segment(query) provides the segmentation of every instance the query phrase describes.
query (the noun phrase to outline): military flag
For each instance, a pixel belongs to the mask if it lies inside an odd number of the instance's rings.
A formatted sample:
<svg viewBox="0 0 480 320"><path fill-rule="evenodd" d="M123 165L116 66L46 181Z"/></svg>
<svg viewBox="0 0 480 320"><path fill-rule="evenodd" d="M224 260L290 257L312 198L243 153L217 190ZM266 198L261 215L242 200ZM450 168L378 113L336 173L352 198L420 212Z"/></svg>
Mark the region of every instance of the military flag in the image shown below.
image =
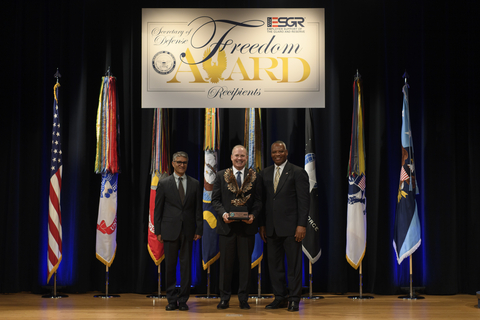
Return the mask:
<svg viewBox="0 0 480 320"><path fill-rule="evenodd" d="M169 176L169 139L168 135L169 131L169 120L168 109L158 108L154 110L153 130L152 134L151 173L152 176L150 193L149 210L148 242L147 246L151 257L157 266L164 260L164 252L163 243L159 242L155 233L154 222L154 215L156 191L159 180Z"/></svg>
<svg viewBox="0 0 480 320"><path fill-rule="evenodd" d="M420 227L420 223L415 195L419 193L416 177L414 158L414 151L409 112L408 84L403 85L403 99L402 122L401 136L402 152L399 187L398 192L393 246L396 253L398 265L407 257L414 253L421 243Z"/></svg>
<svg viewBox="0 0 480 320"><path fill-rule="evenodd" d="M218 240L218 235L216 232L217 222L216 213L211 202L212 197L213 185L215 180L217 169L217 152L219 145L219 129L218 110L215 108L205 108L205 130L204 151L205 155L204 176L203 209L203 220L202 253L202 260L204 270L208 269L210 265L214 263L220 256Z"/></svg>
<svg viewBox="0 0 480 320"><path fill-rule="evenodd" d="M347 217L346 248L346 259L351 266L356 269L360 266L366 251L366 236L367 232L366 213L366 194L365 196L366 183L365 168L366 170L365 157L364 132L364 123L363 119L364 115L363 92L362 81L358 72L353 84L353 106L352 125L351 142L348 169L348 194Z"/></svg>
<svg viewBox="0 0 480 320"><path fill-rule="evenodd" d="M320 258L321 254L319 223L318 194L315 164L315 150L314 133L312 119L312 110L308 107L305 111L305 169L309 177L310 187L310 207L306 235L302 242L302 249L304 253L313 264Z"/></svg>
<svg viewBox="0 0 480 320"><path fill-rule="evenodd" d="M97 114L96 131L97 139L95 168L95 172L102 175L101 190L97 222L96 245L96 254L97 258L108 267L113 263L116 251L117 209L118 173L119 173L118 150L118 146L117 142L118 136L117 107L116 78L111 76L106 76L102 78Z"/></svg>
<svg viewBox="0 0 480 320"><path fill-rule="evenodd" d="M51 154L50 176L49 199L48 237L48 255L47 259L48 269L47 284L51 277L57 270L62 259L62 231L61 212L60 199L62 180L62 172L63 166L62 159L61 136L60 123L58 105L58 89L61 85L57 82L54 87L53 118L52 143Z"/></svg>
<svg viewBox="0 0 480 320"><path fill-rule="evenodd" d="M259 108L245 108L245 120L244 143L248 156L247 168L252 168L258 173L263 169L262 140L263 142L261 123L261 116ZM251 258L251 267L252 269L258 265L263 259L263 242L258 232L255 236L255 240L254 249Z"/></svg>

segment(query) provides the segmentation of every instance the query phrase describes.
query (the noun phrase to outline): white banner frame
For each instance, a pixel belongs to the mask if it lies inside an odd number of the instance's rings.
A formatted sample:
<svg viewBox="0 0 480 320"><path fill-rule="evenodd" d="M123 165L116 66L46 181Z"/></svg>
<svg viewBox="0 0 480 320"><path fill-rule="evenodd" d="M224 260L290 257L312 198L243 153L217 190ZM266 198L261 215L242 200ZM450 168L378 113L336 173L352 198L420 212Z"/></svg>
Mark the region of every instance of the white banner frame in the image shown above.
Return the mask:
<svg viewBox="0 0 480 320"><path fill-rule="evenodd" d="M324 9L319 8L295 9L166 9L143 8L142 13L142 76L142 108L204 108L208 107L245 108L249 107L272 108L325 108L325 26Z"/></svg>

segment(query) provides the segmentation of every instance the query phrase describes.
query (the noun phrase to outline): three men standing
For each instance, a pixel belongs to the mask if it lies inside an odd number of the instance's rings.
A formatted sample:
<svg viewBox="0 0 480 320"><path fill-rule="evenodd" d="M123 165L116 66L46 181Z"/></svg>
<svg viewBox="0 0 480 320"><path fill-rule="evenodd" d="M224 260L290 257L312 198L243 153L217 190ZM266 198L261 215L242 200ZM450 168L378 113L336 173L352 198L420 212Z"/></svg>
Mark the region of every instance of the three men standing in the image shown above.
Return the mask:
<svg viewBox="0 0 480 320"><path fill-rule="evenodd" d="M159 181L156 193L155 203L154 220L155 233L158 240L164 244L166 279L166 289L168 304L165 310L176 310L186 311L189 309L186 303L189 298L191 283L191 262L193 242L201 238L203 230L202 190L199 181L185 174L188 163L188 154L184 152L178 152L173 155L172 165L175 172L167 178ZM178 256L180 259L180 266L181 278L180 291L176 292L176 268Z"/></svg>
<svg viewBox="0 0 480 320"><path fill-rule="evenodd" d="M243 145L233 147L231 157L233 167L217 172L212 194L212 204L217 214L217 232L219 236L220 258L220 276L219 287L221 300L217 308L227 310L232 292L231 287L235 259L238 257L239 267L239 284L238 297L241 309L250 309L248 301L251 266L251 257L254 247L255 235L259 230L262 240L267 243L269 272L275 300L265 307L270 310L286 307L288 311L299 311L302 275L302 241L305 236L310 202L309 195L309 179L305 170L287 161L288 151L284 142L276 140L271 147L271 155L274 165L268 167L258 174L252 169L246 169L247 151ZM193 240L200 240L203 230L202 198L199 182L185 174L188 162L188 155L183 152L176 152L173 157L174 174L159 182L156 195L154 224L158 240L164 243L166 266L166 280L168 305L165 310L188 310L187 302L191 283L191 261ZM180 252L181 286L179 293L175 295L176 273L176 264L179 250ZM236 220L234 214L239 211L248 212L242 220ZM287 289L284 261L286 255L288 270L288 287Z"/></svg>

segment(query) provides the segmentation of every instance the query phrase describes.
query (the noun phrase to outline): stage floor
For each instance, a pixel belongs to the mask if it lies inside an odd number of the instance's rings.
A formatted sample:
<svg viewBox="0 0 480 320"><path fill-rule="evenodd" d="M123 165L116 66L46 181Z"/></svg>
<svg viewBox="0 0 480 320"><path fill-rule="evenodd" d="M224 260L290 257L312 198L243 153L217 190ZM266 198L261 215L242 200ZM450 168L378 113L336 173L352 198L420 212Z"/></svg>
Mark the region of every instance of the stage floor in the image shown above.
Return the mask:
<svg viewBox="0 0 480 320"><path fill-rule="evenodd" d="M272 310L265 309L265 305L269 304L274 299L249 299L251 310L241 310L238 306L237 296L233 296L230 302L230 308L221 311L215 308L220 299L205 299L192 296L188 302L190 311L166 311L165 307L167 303L166 299L152 299L140 294L121 294L119 298L94 298L97 293L93 292L86 294L69 294L67 298L52 299L29 293L0 294L0 319L27 319L31 320L42 319L76 320L109 319L216 319L224 318L247 319L308 319L417 319L480 319L477 297L473 295L433 296L423 295L424 299L418 300L403 300L395 296L370 295L375 299L365 300L353 300L344 295L320 294L324 299L312 300L302 299L299 312L288 312L284 309Z"/></svg>

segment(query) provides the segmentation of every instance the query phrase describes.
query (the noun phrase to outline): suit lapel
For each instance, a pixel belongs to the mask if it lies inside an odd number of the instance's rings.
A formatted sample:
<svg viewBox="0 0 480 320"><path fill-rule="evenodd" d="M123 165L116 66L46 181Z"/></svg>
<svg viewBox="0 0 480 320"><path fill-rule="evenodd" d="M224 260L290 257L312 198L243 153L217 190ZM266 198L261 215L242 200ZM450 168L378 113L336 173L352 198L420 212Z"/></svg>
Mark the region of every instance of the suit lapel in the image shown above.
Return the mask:
<svg viewBox="0 0 480 320"><path fill-rule="evenodd" d="M187 203L188 198L192 195L192 191L195 191L191 182L191 178L185 174L186 182L186 192L184 202L184 204Z"/></svg>

